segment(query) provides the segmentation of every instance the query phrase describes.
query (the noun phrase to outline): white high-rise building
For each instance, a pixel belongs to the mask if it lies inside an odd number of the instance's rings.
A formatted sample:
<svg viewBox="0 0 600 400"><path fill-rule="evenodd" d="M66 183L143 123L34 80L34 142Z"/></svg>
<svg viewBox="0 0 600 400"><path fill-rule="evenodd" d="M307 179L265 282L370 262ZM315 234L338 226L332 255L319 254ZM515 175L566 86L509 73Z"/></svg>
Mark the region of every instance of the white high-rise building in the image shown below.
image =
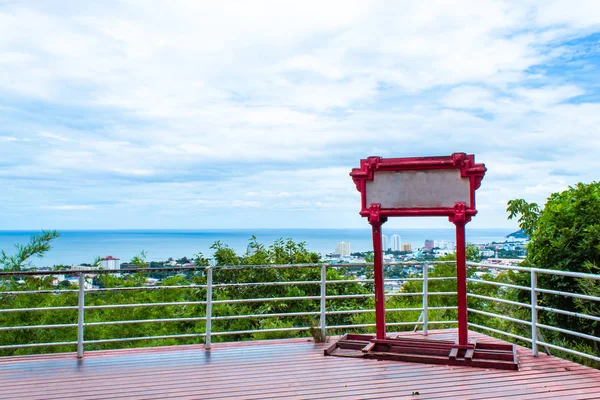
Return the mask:
<svg viewBox="0 0 600 400"><path fill-rule="evenodd" d="M395 234L391 236L391 245L392 251L401 251L401 238L399 235Z"/></svg>
<svg viewBox="0 0 600 400"><path fill-rule="evenodd" d="M336 247L336 254L340 254L343 257L350 256L350 243L344 242L339 242Z"/></svg>
<svg viewBox="0 0 600 400"><path fill-rule="evenodd" d="M109 255L101 259L101 265L103 269L108 270L118 270L120 269L120 265L119 263L120 259L116 258L113 257Z"/></svg>
<svg viewBox="0 0 600 400"><path fill-rule="evenodd" d="M389 240L388 236L384 235L382 235L382 249L383 251L387 251L390 249Z"/></svg>

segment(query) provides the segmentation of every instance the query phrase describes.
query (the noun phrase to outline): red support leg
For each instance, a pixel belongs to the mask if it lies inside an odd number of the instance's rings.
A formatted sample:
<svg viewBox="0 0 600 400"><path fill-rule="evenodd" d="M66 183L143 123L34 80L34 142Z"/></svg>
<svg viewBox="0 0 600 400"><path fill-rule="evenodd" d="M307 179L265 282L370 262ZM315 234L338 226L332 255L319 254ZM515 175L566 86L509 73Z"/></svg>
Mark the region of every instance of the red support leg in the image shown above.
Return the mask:
<svg viewBox="0 0 600 400"><path fill-rule="evenodd" d="M466 270L466 251L465 228L465 223L461 222L455 221L456 231L456 260L457 276L458 318L458 345L466 345L468 341L467 310Z"/></svg>
<svg viewBox="0 0 600 400"><path fill-rule="evenodd" d="M372 226L372 231L374 254L374 287L375 301L376 323L376 339L386 339L385 309L385 301L384 284L383 261L382 242L381 231L381 225L386 221L378 218L372 218L369 222Z"/></svg>

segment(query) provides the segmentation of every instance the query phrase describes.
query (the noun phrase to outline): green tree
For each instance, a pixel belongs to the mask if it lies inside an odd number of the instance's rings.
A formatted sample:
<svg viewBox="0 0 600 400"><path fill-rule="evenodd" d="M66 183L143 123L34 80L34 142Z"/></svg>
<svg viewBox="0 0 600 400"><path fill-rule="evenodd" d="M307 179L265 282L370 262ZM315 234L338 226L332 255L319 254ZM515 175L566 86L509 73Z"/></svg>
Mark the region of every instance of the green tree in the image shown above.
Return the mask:
<svg viewBox="0 0 600 400"><path fill-rule="evenodd" d="M561 192L551 194L542 210L536 203L529 203L522 199L512 200L508 203L509 220L518 216L519 225L529 236L527 263L544 269L557 269L577 272L598 273L600 262L600 183L593 182L588 184L580 183ZM539 286L550 289L572 292L578 291L592 295L599 293L600 282L596 280L585 280L562 276L551 276L540 274L538 280ZM551 313L540 313L540 318L544 323L597 336L600 332L600 328L597 322L566 315ZM586 312L591 315L597 314L598 304L567 297L541 293L538 298L540 304L559 309L570 311ZM570 340L562 335L550 332L547 336L553 336L557 341ZM588 342L581 345L595 346L595 353L600 352L598 342ZM527 285L527 281L519 283ZM528 278L521 276L522 280Z"/></svg>
<svg viewBox="0 0 600 400"><path fill-rule="evenodd" d="M147 257L147 253L145 250L141 250L139 254L135 255L130 261L130 265L131 264L135 265L136 268L145 268L148 266Z"/></svg>
<svg viewBox="0 0 600 400"><path fill-rule="evenodd" d="M30 259L34 257L42 258L51 248L51 242L61 235L55 231L42 231L41 235L36 235L32 236L29 243L25 245L17 244L15 246L17 250L16 254L9 256L3 249L0 253L0 263L4 270L15 271L19 271L31 267L32 262Z"/></svg>

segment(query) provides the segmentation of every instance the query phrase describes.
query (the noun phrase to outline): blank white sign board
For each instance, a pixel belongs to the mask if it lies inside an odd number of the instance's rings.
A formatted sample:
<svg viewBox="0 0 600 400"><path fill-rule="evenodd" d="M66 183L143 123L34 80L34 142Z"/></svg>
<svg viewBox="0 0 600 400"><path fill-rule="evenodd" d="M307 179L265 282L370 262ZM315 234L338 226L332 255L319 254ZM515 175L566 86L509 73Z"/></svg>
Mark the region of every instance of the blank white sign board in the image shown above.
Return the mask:
<svg viewBox="0 0 600 400"><path fill-rule="evenodd" d="M465 202L468 209L470 205L470 181L468 177L462 177L459 169L438 169L436 170L412 171L397 171L391 172L383 171L374 173L373 180L366 182L366 205L378 203L383 208L433 208L444 207L453 208L456 202Z"/></svg>

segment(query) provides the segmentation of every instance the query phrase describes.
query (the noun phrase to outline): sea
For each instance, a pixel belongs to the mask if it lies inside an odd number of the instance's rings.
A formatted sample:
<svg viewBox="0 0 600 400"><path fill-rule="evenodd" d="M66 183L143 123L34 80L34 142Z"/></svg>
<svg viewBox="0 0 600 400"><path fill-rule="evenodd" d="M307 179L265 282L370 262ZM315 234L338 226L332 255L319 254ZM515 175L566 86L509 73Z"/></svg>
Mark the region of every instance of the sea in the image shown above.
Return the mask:
<svg viewBox="0 0 600 400"><path fill-rule="evenodd" d="M371 229L256 229L252 230L231 229L229 230L69 230L59 231L60 237L52 241L52 248L41 259L37 258L32 259L32 264L37 267L60 265L78 265L84 263L91 263L99 256L113 256L125 262L144 250L149 261L160 261L185 257L191 258L199 252L209 258L214 252L209 247L218 240L235 250L240 256L246 252L250 237L254 236L267 247L280 238L290 238L297 242L305 242L308 249L323 255L334 252L338 242L349 242L352 252L368 251L372 249ZM411 244L413 249L423 247L425 240L438 240L455 241L455 231L451 229L403 229L395 231L383 232L388 236L395 234L400 235L402 244ZM505 241L511 229L467 229L467 242L482 244ZM0 231L0 248L10 255L16 253L15 245L28 243L32 235L39 234L39 231Z"/></svg>

